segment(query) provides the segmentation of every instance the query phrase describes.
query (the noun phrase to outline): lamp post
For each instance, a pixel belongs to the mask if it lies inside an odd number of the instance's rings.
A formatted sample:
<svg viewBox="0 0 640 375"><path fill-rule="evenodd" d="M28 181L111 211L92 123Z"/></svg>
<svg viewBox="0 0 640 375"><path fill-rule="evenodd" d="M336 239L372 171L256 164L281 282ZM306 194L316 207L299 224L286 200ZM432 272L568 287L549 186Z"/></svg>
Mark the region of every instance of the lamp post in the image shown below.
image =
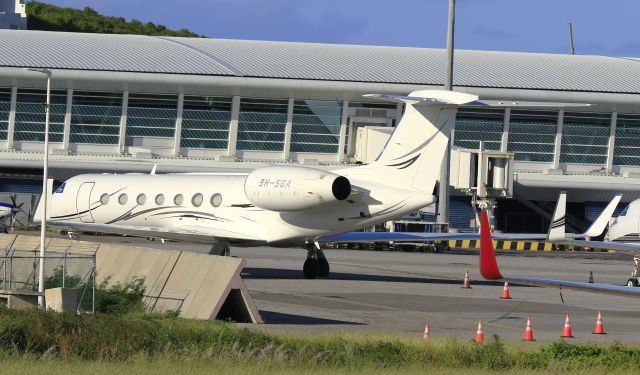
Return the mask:
<svg viewBox="0 0 640 375"><path fill-rule="evenodd" d="M47 82L45 112L44 154L43 173L43 188L40 202L43 205L41 221L40 250L40 261L38 283L38 306L43 309L45 308L44 289L44 271L45 249L46 231L47 209L48 187L48 165L49 143L50 102L51 94L51 80L52 72L50 69L42 68L26 68L25 70L46 74Z"/></svg>

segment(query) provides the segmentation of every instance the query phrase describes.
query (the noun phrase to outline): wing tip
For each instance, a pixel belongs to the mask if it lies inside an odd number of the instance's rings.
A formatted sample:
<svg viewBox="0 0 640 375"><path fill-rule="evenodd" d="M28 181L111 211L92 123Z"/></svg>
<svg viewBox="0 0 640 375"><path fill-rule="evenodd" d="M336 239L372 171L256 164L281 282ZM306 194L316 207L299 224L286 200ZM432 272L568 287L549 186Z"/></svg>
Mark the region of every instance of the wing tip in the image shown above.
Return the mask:
<svg viewBox="0 0 640 375"><path fill-rule="evenodd" d="M485 279L494 280L503 279L498 266L490 230L487 211L483 210L481 214L481 224L480 235L481 239L480 244L480 273Z"/></svg>

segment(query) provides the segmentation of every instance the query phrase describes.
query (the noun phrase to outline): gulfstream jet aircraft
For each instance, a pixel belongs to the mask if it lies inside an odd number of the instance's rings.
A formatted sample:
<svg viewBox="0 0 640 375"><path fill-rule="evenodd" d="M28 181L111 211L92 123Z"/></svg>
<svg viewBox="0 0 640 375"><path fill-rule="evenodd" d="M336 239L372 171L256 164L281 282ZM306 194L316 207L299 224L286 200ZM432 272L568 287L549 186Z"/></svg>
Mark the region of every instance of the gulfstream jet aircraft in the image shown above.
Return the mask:
<svg viewBox="0 0 640 375"><path fill-rule="evenodd" d="M329 265L318 245L322 237L351 231L402 216L435 202L433 194L454 123L457 108L461 106L541 107L585 106L580 104L544 103L524 103L481 101L476 95L442 90L413 91L409 96L375 95L379 99L401 102L406 105L405 114L376 161L368 165L328 171L302 166L266 166L247 173L127 174L99 174L79 175L68 180L52 195L50 223L73 230L124 234L146 237L156 237L211 244L213 250L226 254L230 243L241 244L300 245L306 243L308 254L304 267L305 277L328 276ZM420 240L478 238L478 234L429 234Z"/></svg>

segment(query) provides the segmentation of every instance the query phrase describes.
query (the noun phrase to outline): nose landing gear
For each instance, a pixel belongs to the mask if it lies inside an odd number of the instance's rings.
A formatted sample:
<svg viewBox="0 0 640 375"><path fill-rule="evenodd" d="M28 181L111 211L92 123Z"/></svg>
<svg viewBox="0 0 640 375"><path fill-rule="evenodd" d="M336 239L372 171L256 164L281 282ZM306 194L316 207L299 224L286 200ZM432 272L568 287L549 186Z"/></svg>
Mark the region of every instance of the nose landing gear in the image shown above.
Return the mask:
<svg viewBox="0 0 640 375"><path fill-rule="evenodd" d="M303 272L305 277L310 279L314 279L320 277L324 278L329 276L330 271L330 267L328 261L325 256L323 252L319 247L319 244L311 242L311 243L308 242L305 246L307 253L307 258L304 264L303 268Z"/></svg>

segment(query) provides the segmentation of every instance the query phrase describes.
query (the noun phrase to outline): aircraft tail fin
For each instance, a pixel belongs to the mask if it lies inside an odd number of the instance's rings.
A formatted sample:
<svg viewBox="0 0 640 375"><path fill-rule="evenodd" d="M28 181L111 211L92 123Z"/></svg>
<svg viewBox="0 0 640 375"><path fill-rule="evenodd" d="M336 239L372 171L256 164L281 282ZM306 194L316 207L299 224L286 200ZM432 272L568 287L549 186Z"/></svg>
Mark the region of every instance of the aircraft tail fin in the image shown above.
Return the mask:
<svg viewBox="0 0 640 375"><path fill-rule="evenodd" d="M561 191L559 195L547 236L547 241L559 241L565 239L566 231L565 218L566 220L566 191Z"/></svg>

